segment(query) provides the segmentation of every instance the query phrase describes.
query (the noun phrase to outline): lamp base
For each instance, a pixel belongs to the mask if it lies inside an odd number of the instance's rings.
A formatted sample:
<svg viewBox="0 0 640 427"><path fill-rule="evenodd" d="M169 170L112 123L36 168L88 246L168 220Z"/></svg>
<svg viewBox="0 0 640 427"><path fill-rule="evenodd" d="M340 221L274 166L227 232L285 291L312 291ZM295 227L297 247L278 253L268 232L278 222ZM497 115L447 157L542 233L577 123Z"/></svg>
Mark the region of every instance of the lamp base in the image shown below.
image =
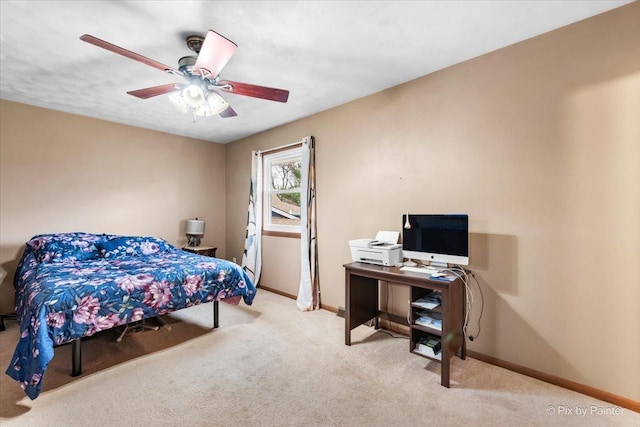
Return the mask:
<svg viewBox="0 0 640 427"><path fill-rule="evenodd" d="M194 235L187 235L188 240L187 245L188 246L192 247L196 247L200 246L201 240L202 239L198 236Z"/></svg>

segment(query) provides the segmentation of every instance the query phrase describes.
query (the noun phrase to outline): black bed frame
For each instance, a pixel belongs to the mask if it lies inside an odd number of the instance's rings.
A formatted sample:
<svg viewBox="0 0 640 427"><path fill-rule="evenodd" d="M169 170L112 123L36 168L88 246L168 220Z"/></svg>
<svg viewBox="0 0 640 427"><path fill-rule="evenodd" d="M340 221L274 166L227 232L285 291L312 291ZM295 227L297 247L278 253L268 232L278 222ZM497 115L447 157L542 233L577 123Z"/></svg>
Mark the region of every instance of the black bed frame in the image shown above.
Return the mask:
<svg viewBox="0 0 640 427"><path fill-rule="evenodd" d="M4 322L5 318L6 319L16 320L16 315L14 314L0 314L0 331L2 331L6 330Z"/></svg>
<svg viewBox="0 0 640 427"><path fill-rule="evenodd" d="M82 338L79 338L72 341L72 366L71 377L81 376L82 372L81 343ZM213 327L214 329L219 327L219 301L215 300L213 303Z"/></svg>

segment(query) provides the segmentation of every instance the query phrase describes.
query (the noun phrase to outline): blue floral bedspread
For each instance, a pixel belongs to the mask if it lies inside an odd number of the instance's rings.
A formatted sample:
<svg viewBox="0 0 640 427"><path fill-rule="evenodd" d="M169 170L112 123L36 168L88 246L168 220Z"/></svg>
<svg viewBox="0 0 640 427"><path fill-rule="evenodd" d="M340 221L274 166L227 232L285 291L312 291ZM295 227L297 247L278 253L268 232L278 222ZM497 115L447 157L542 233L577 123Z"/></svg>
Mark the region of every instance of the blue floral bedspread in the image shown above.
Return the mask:
<svg viewBox="0 0 640 427"><path fill-rule="evenodd" d="M256 287L241 267L228 261L185 252L160 239L149 237L102 235L83 233L37 235L27 243L17 270L14 282L16 293L16 312L20 321L20 339L6 373L20 383L29 398L34 399L40 394L44 374L53 356L55 346L123 324L164 314L201 303L217 300L238 304L241 298L250 306L256 293Z"/></svg>

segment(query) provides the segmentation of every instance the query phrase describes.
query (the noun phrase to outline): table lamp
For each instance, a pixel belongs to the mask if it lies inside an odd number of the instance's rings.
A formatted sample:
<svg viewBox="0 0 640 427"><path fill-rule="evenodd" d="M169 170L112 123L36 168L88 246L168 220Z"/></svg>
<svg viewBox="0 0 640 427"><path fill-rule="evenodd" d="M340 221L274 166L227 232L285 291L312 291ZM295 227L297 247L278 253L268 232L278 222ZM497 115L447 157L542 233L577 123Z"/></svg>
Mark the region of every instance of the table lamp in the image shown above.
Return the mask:
<svg viewBox="0 0 640 427"><path fill-rule="evenodd" d="M200 246L201 237L203 236L205 228L205 221L196 219L191 220L187 220L186 229L186 233L188 241L187 246L195 247Z"/></svg>

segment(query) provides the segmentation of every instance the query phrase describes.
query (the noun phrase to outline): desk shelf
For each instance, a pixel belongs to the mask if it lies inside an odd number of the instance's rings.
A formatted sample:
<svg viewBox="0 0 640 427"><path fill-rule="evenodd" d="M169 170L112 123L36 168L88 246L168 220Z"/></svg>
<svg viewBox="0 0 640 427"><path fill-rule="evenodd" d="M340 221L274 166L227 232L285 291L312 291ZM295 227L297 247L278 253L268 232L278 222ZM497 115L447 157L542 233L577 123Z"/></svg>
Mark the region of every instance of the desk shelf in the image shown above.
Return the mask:
<svg viewBox="0 0 640 427"><path fill-rule="evenodd" d="M415 329L417 331L425 332L434 335L440 336L442 332L442 331L438 329L425 326L413 323L411 326L411 329Z"/></svg>
<svg viewBox="0 0 640 427"><path fill-rule="evenodd" d="M418 309L426 311L428 311L436 313L442 313L442 307L440 306L435 307L431 309L428 309L417 304L413 303L411 303L412 310L413 309Z"/></svg>
<svg viewBox="0 0 640 427"><path fill-rule="evenodd" d="M442 356L442 349L436 354L426 354L416 349L420 339L427 336L434 337L439 337L441 346L445 344L442 341L442 327L438 329L434 327L416 324L416 320L420 317L420 313L433 314L437 317L443 318L443 311L442 307L445 302L442 297L442 291L428 287L423 287L411 286L410 331L410 351L414 354L441 362ZM442 303L432 308L426 308L416 302L431 294L439 295Z"/></svg>
<svg viewBox="0 0 640 427"><path fill-rule="evenodd" d="M451 282L433 280L423 274L403 271L396 267L390 267L354 262L345 265L345 345L351 345L351 330L373 319L377 327L379 323L379 295L378 291L379 281L384 281L394 284L409 286L411 294L410 337L410 353L441 363L441 384L446 387L450 387L450 359L457 354L462 360L466 359L466 344L463 332L465 313L465 298L463 282L459 278ZM428 334L441 338L441 349L439 355L430 355L416 349L416 343ZM417 313L422 311L440 314L442 321L442 329L415 324ZM425 296L434 290L441 294L441 304L433 309L427 309L415 304L416 300Z"/></svg>
<svg viewBox="0 0 640 427"><path fill-rule="evenodd" d="M415 349L413 349L409 351L412 352L410 353L438 362L442 362L442 352L439 352L437 355L424 353L419 350Z"/></svg>

